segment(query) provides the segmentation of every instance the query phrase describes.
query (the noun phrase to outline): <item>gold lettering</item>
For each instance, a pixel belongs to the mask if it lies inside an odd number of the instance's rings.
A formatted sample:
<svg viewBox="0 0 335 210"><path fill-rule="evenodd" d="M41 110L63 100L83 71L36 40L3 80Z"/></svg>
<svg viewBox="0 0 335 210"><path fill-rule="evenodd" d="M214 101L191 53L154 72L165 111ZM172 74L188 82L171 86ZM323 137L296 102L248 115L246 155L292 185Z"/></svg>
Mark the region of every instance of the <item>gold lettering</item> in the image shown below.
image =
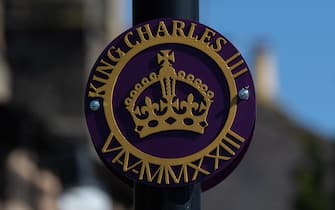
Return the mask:
<svg viewBox="0 0 335 210"><path fill-rule="evenodd" d="M182 21L177 20L173 20L173 25L172 36L180 36L185 37L184 31L183 30L185 26L185 23Z"/></svg>
<svg viewBox="0 0 335 210"><path fill-rule="evenodd" d="M98 81L96 82L102 83L102 85L98 87L96 86L92 83L90 83L90 88L88 96L91 97L99 97L103 98L104 97L105 87L104 87L108 80L109 75L114 68L115 67L111 64L101 59L100 62L100 64L104 64L97 67L95 73L97 72L100 73L106 77L108 78L105 78L104 78L100 75L94 75L92 79L94 81Z"/></svg>
<svg viewBox="0 0 335 210"><path fill-rule="evenodd" d="M234 138L242 143L246 140L245 139L233 131L231 130L229 130L228 133L230 135Z"/></svg>
<svg viewBox="0 0 335 210"><path fill-rule="evenodd" d="M123 148L116 156L112 161L112 163L118 162L122 164L124 163L120 160L120 159L125 153L126 152Z"/></svg>
<svg viewBox="0 0 335 210"><path fill-rule="evenodd" d="M156 35L156 37L161 36L168 36L170 35L166 26L164 22L165 21L160 21L158 27ZM163 33L162 35L159 33Z"/></svg>
<svg viewBox="0 0 335 210"><path fill-rule="evenodd" d="M103 98L105 93L105 85L103 85L99 87L94 86L91 82L90 85L89 90L88 97L98 97ZM95 75L93 78L94 80Z"/></svg>
<svg viewBox="0 0 335 210"><path fill-rule="evenodd" d="M192 22L187 36L187 37L193 39L197 40L198 38L198 36L193 37L193 36L195 29L195 28L197 24L193 23Z"/></svg>
<svg viewBox="0 0 335 210"><path fill-rule="evenodd" d="M210 48L216 52L218 52L222 49L222 45L223 45L227 44L227 40L222 37L218 37L212 45L210 45Z"/></svg>
<svg viewBox="0 0 335 210"><path fill-rule="evenodd" d="M145 174L148 181L148 182L152 182L158 175L158 178L157 183L161 183L161 182L163 175L164 167L162 166L159 167L153 175L152 177L151 172L150 166L148 162L142 162L140 174L139 176L139 180L143 180L144 178L144 174Z"/></svg>
<svg viewBox="0 0 335 210"><path fill-rule="evenodd" d="M159 174L157 179L157 183L160 184L161 184L163 176L164 167L163 166L159 166L161 167L156 171L156 174L158 170L159 172Z"/></svg>
<svg viewBox="0 0 335 210"><path fill-rule="evenodd" d="M145 24L144 27L143 29L143 27L139 27L136 29L139 36L141 40L141 42L143 42L147 40L153 39L154 38L150 28L149 24ZM147 39L146 40L145 35L147 35Z"/></svg>
<svg viewBox="0 0 335 210"><path fill-rule="evenodd" d="M96 72L98 72L108 77L109 77L109 76L111 72L111 70L115 69L114 68L114 65L111 64L107 62L102 59L100 60L100 64L104 64L105 65L100 65L96 68Z"/></svg>
<svg viewBox="0 0 335 210"><path fill-rule="evenodd" d="M121 58L121 57L125 55L125 53L119 48L115 49L117 50L114 49L116 48L113 46L107 51L107 55L110 60L114 62L118 62ZM114 50L115 50L115 52L116 52L118 57L116 57L113 55L112 54L111 50Z"/></svg>
<svg viewBox="0 0 335 210"><path fill-rule="evenodd" d="M216 147L215 151L215 155L209 154L208 154L205 156L213 159L214 159L215 163L214 161L214 170L218 169L219 167L219 160L223 160L223 161L232 159L231 158L226 156L222 156L220 153L220 146L219 146L217 147Z"/></svg>
<svg viewBox="0 0 335 210"><path fill-rule="evenodd" d="M227 58L226 62L228 66L230 71L232 71L236 69L244 63L243 59L240 57L238 61L236 63L232 64L232 60L233 61L240 56L240 54L238 51L237 53L233 55L228 59ZM242 69L237 71L238 72L233 73L233 77L236 78L240 76L248 71L248 70L246 67Z"/></svg>
<svg viewBox="0 0 335 210"><path fill-rule="evenodd" d="M138 44L140 43L137 41L136 40L135 44L131 43L129 39L129 36L132 36L133 34L131 31L129 32L125 35L124 40L125 43L130 49L134 47Z"/></svg>
<svg viewBox="0 0 335 210"><path fill-rule="evenodd" d="M178 178L175 174L172 168L170 167L172 166L168 166L165 168L166 178L170 174L173 181L178 184L180 181L183 175L184 181L186 183L188 183L189 179L188 181L188 176L187 165L183 165L179 174L178 176ZM165 180L169 180L169 176L168 179Z"/></svg>
<svg viewBox="0 0 335 210"><path fill-rule="evenodd" d="M215 36L216 33L212 30L207 28L206 28L204 32L199 41L200 41L205 44L208 45L209 45L210 41L211 38Z"/></svg>
<svg viewBox="0 0 335 210"><path fill-rule="evenodd" d="M114 138L115 141L116 139L114 137L113 133L111 132L102 148L102 153L107 153L119 150L123 149L122 148L122 146L117 147L110 149L109 146Z"/></svg>
<svg viewBox="0 0 335 210"><path fill-rule="evenodd" d="M142 160L140 160L132 165L128 167L129 162L129 158L130 154L129 152L125 152L125 155L123 165L123 171L126 172L133 169L137 166L142 163Z"/></svg>
<svg viewBox="0 0 335 210"><path fill-rule="evenodd" d="M188 183L189 179L188 178L188 174L187 165L183 165L179 175L178 182L178 184L180 179L181 179L183 173L184 175L184 182L187 183Z"/></svg>
<svg viewBox="0 0 335 210"><path fill-rule="evenodd" d="M241 148L239 147L241 146L228 137L224 137L224 140L235 148L237 149Z"/></svg>
<svg viewBox="0 0 335 210"><path fill-rule="evenodd" d="M235 152L223 142L222 143L221 141L220 146L231 155L234 156L235 154Z"/></svg>
<svg viewBox="0 0 335 210"><path fill-rule="evenodd" d="M220 146L231 155L235 155L235 152L225 143L227 143L232 146L232 147L236 149L240 149L240 144L239 144L232 139L235 139L242 143L246 140L245 139L237 134L231 130L229 130L227 134L229 134L230 135L226 135L223 139L223 142L220 143Z"/></svg>
<svg viewBox="0 0 335 210"><path fill-rule="evenodd" d="M196 180L197 177L199 173L200 172L206 175L208 175L211 173L206 170L205 169L201 168L204 158L201 158L198 165L196 165L192 163L188 163L187 165L194 169L195 169L195 171L192 178L192 181Z"/></svg>
<svg viewBox="0 0 335 210"><path fill-rule="evenodd" d="M165 171L165 184L170 184L170 182L169 171L166 167L164 171ZM170 167L169 165L168 167Z"/></svg>
<svg viewBox="0 0 335 210"><path fill-rule="evenodd" d="M94 81L95 81L99 82L103 84L102 86L103 86L107 83L108 79L103 79L105 78L99 77L94 75L92 79Z"/></svg>

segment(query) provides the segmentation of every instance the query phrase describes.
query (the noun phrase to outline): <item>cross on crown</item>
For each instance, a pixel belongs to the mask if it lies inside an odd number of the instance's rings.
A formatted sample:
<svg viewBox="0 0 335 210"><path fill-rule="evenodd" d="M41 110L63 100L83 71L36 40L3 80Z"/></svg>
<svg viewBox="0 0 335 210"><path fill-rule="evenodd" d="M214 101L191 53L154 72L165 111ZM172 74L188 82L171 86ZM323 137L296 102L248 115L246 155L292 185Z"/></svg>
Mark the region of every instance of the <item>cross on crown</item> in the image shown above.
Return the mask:
<svg viewBox="0 0 335 210"><path fill-rule="evenodd" d="M164 67L166 66L170 66L173 64L170 64L175 62L174 52L170 50L160 50L160 51L157 55L157 60L158 64Z"/></svg>
<svg viewBox="0 0 335 210"><path fill-rule="evenodd" d="M208 124L206 119L212 102L213 102L214 93L198 78L191 74L186 75L185 71L180 71L176 72L172 64L175 60L173 51L169 50L160 50L157 54L157 61L159 65L161 65L158 76L155 72L150 73L149 77L142 78L141 82L135 84L134 89L130 91L129 97L125 98L125 105L131 116L135 125L134 131L138 133L140 138L143 138L149 135L166 131L189 131L201 134L203 133ZM159 83L161 87L161 98L155 101L152 100L149 96L145 96L143 105L138 104L137 102L144 91L148 88L153 87L154 83ZM186 85L193 87L194 94L191 91L187 96L186 100L180 99L176 94L177 82ZM201 98L193 96L197 91L197 96L202 96Z"/></svg>

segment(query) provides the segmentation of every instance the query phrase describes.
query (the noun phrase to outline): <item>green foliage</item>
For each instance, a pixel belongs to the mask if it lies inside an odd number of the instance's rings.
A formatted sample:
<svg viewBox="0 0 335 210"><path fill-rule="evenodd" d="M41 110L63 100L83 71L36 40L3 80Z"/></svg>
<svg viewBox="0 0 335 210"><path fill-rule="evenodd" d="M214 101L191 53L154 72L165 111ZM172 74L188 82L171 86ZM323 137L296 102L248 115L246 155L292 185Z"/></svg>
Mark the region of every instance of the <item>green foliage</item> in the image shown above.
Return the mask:
<svg viewBox="0 0 335 210"><path fill-rule="evenodd" d="M331 201L331 196L329 192L327 192L326 187L325 178L328 171L327 163L324 159L320 146L320 142L316 139L311 136L306 135L303 139L303 144L305 155L305 159L304 164L300 165L295 172L294 181L295 181L296 193L294 203L294 210L333 210L334 207Z"/></svg>

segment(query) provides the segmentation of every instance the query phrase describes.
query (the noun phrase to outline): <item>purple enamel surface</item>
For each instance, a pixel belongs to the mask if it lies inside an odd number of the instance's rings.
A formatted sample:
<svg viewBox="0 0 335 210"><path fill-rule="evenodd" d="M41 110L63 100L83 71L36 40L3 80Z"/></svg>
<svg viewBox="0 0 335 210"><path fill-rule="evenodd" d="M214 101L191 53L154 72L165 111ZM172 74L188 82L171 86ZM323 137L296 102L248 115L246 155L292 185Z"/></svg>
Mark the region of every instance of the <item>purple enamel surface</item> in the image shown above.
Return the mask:
<svg viewBox="0 0 335 210"><path fill-rule="evenodd" d="M156 157L165 158L179 158L188 156L200 151L205 148L212 142L223 127L227 119L230 103L229 99L230 95L226 79L214 61L208 56L196 49L189 46L171 43L173 44L162 44L146 49L131 59L122 70L116 82L112 100L113 101L112 108L116 122L123 136L135 147L141 151ZM207 119L208 124L203 135L191 132L177 131L169 131L150 135L144 138L140 138L134 130L135 125L129 113L125 108L124 101L136 83L140 82L143 77L148 77L151 72L158 73L160 67L157 63L157 53L161 50L170 49L174 52L175 60L173 66L176 72L183 70L188 74L192 74L197 78L201 79L215 95ZM237 92L242 88L249 87L250 96L249 100L245 101L237 100L237 112L231 128L231 130L246 139L234 156L228 161L221 161L218 170L212 171L209 176L202 176L195 182L202 181L203 189L208 189L223 180L238 164L247 150L251 140L253 133L256 112L255 99L255 92L250 72L248 72L235 79ZM129 31L133 31L138 27L145 24L149 24L154 31L157 26L159 20L152 20L135 27L123 33L109 44L99 57L90 74L85 96L85 112L87 125L95 148L98 154L107 167L113 172L120 176L124 176L133 181L138 181L136 176L132 173L124 173L121 166L116 164L112 164L111 161L115 156L115 154L102 154L101 149L106 141L111 131L105 118L104 108L102 108L97 111L90 111L89 104L91 100L96 99L103 103L101 98L88 98L89 82L92 80L94 71L102 58L106 58L106 50L113 46L118 47L127 52L127 48L123 42L123 36ZM158 83L150 90L145 90L136 103L139 104L144 104L144 97L149 96L155 102L159 102L160 87ZM182 100L186 100L187 95L191 92L196 93L195 89L187 85L177 83L177 88L176 96ZM221 57L226 60L238 51L229 41L220 53ZM207 169L211 168L213 161L205 159L202 168ZM194 34L199 34L207 27L196 22L198 26ZM167 26L171 24L171 20L163 19ZM192 22L187 20L183 20L188 27ZM150 184L145 179L140 182ZM244 63L240 68L248 67ZM215 37L222 36L217 32ZM199 101L201 97L195 98ZM116 147L119 145L111 145Z"/></svg>
<svg viewBox="0 0 335 210"><path fill-rule="evenodd" d="M187 156L199 151L212 142L221 130L227 117L229 106L229 91L226 82L217 65L209 58L200 52L189 47L173 44L166 44L153 47L145 51L138 55L128 63L120 75L115 89L118 90L113 99L113 105L115 117L119 127L125 137L136 147L142 151L151 155L164 158L175 158ZM211 106L207 119L208 124L203 135L184 131L169 131L151 135L145 138L141 139L136 132L133 131L135 126L128 111L124 107L124 100L133 88L133 86L126 86L123 84L135 84L140 81L144 76L148 76L152 72L158 73L159 67L156 56L159 50L173 49L175 57L175 62L173 65L176 71L183 70L187 73L192 73L196 78L200 78L215 94L214 100ZM177 83L177 97L185 101L188 94L196 92L197 90L189 86ZM159 103L160 96L161 96L159 83L150 90L142 94L148 96L155 102Z"/></svg>

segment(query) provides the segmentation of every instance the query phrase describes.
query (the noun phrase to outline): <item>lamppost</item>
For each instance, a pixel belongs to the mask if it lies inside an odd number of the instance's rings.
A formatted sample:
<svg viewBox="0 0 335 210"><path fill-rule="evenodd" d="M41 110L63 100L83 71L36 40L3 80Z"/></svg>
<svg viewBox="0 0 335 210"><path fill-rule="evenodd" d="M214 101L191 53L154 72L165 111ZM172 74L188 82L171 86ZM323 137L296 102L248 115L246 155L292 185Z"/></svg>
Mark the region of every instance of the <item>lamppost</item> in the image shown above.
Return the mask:
<svg viewBox="0 0 335 210"><path fill-rule="evenodd" d="M155 0L137 1L133 0L133 22L135 26L124 32L110 43L101 54L94 65L88 80L85 97L85 110L87 123L96 151L107 167L113 172L127 182L132 182L134 186L134 210L201 210L201 192L215 186L231 173L243 157L250 143L255 123L255 94L251 75L245 61L235 47L222 35L213 29L198 22L198 0Z"/></svg>

